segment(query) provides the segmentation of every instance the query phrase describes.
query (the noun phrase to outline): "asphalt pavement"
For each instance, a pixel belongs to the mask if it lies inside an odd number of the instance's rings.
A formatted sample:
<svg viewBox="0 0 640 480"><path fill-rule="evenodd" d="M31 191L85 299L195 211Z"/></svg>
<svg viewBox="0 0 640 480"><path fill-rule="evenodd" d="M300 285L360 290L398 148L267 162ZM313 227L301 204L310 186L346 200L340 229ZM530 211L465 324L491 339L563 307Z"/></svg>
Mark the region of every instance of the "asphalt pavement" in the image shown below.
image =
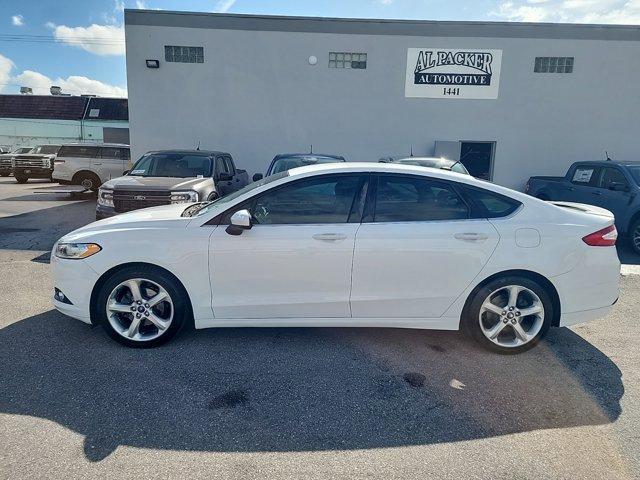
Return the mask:
<svg viewBox="0 0 640 480"><path fill-rule="evenodd" d="M50 184L34 181L20 186L10 177L0 181L0 466L0 478L222 478L227 479L334 478L623 479L640 478L640 325L640 276L633 274L637 258L624 248L620 255L629 266L622 280L622 295L612 314L602 320L570 328L554 329L537 348L517 356L500 356L481 349L459 333L392 329L216 329L185 332L165 346L150 350L129 350L108 339L104 333L52 310L48 253L57 237L94 219L95 196L42 193Z"/></svg>

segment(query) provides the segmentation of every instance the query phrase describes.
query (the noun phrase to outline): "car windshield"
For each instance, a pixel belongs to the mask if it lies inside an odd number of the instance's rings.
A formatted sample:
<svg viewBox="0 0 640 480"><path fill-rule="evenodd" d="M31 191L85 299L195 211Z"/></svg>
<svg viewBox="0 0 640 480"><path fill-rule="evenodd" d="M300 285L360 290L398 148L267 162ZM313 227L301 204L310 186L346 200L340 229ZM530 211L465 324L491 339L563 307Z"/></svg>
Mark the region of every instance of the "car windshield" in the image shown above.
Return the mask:
<svg viewBox="0 0 640 480"><path fill-rule="evenodd" d="M23 154L31 152L33 149L33 147L17 147L19 148L15 148L11 153L16 154Z"/></svg>
<svg viewBox="0 0 640 480"><path fill-rule="evenodd" d="M627 167L633 178L636 183L636 184L640 185L640 165L633 165Z"/></svg>
<svg viewBox="0 0 640 480"><path fill-rule="evenodd" d="M42 145L44 146L39 146L33 149L31 153L38 154L57 154L58 150L60 149L60 145Z"/></svg>
<svg viewBox="0 0 640 480"><path fill-rule="evenodd" d="M344 159L329 157L309 155L310 156L302 156L280 157L273 164L271 174L275 174L295 168L309 165L335 163L344 162Z"/></svg>
<svg viewBox="0 0 640 480"><path fill-rule="evenodd" d="M151 177L168 177L185 178L208 177L212 176L212 161L210 157L191 153L155 153L143 155L135 164L128 175L132 176Z"/></svg>
<svg viewBox="0 0 640 480"><path fill-rule="evenodd" d="M194 210L190 206L188 209L188 216L200 216L205 214L213 208L218 206L221 204L225 204L231 202L237 198L258 188L283 178L289 176L289 172L285 171L277 174L271 175L248 185L224 197L221 197L213 201L202 204L201 208Z"/></svg>

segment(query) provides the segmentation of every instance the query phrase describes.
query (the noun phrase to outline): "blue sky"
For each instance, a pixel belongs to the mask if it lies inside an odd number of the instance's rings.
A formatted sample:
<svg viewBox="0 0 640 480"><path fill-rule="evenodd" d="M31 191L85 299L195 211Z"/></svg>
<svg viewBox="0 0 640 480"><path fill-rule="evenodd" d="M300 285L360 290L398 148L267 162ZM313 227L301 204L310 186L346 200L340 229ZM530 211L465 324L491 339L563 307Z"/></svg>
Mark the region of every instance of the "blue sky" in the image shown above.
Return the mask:
<svg viewBox="0 0 640 480"><path fill-rule="evenodd" d="M68 94L91 93L103 95L126 95L126 76L124 52L123 19L123 8L141 8L192 11L320 16L452 20L529 21L587 23L640 24L640 0L326 0L0 0L0 93L16 93L21 85L33 87L36 93L47 93L51 84L60 85Z"/></svg>

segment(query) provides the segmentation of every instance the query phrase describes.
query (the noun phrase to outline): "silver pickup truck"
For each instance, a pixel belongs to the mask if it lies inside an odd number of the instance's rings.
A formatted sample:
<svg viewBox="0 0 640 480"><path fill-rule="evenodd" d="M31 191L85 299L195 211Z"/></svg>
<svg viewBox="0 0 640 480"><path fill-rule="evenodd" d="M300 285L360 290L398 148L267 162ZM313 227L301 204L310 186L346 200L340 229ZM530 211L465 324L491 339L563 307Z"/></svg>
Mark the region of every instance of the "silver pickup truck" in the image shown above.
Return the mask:
<svg viewBox="0 0 640 480"><path fill-rule="evenodd" d="M141 157L124 176L107 181L99 189L96 210L96 219L103 219L117 214L148 207L172 204L213 200L233 192L249 184L246 170L237 169L230 154L224 152L193 150L166 150L150 152Z"/></svg>

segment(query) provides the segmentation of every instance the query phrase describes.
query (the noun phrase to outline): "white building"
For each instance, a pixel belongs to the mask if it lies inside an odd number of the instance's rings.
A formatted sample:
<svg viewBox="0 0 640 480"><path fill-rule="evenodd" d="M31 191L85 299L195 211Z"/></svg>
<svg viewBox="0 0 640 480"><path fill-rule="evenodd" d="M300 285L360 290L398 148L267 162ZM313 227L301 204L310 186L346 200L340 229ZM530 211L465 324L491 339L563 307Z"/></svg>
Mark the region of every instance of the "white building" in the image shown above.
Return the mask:
<svg viewBox="0 0 640 480"><path fill-rule="evenodd" d="M376 161L385 156L437 154L461 159L473 173L519 189L530 175L562 174L572 161L611 158L631 160L638 157L637 133L640 127L640 97L637 85L640 74L640 27L587 25L409 21L279 17L127 10L125 20L132 148L134 158L151 149L201 147L231 152L240 168L263 172L274 154L309 150L342 155L353 161Z"/></svg>

